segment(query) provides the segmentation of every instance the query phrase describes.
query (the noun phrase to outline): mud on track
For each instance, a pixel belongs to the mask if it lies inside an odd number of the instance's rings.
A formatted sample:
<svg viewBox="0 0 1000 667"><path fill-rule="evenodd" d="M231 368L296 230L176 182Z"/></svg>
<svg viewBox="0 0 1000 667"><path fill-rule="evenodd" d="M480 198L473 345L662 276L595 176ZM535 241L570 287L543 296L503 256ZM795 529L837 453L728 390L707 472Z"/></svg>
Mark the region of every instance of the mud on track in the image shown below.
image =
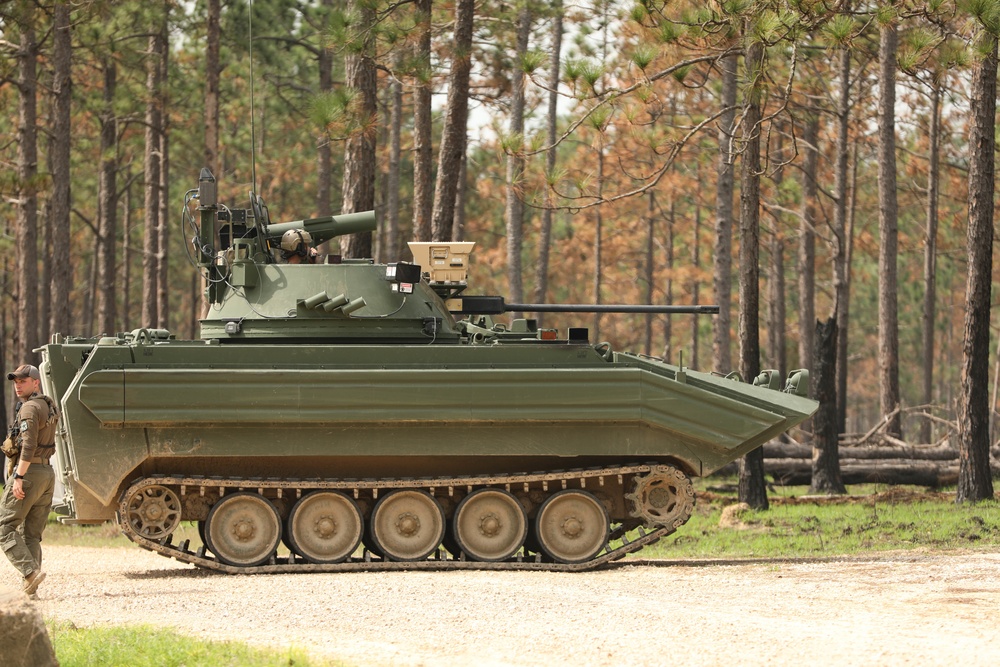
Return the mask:
<svg viewBox="0 0 1000 667"><path fill-rule="evenodd" d="M228 576L206 573L135 548L91 548L56 546L45 549L47 577L39 603L45 617L84 626L99 624L154 624L208 639L231 639L264 646L302 648L317 657L339 659L350 665L678 665L997 665L1000 658L1000 552L925 553L905 552L839 560L694 562L638 561L592 573L476 572ZM19 586L19 575L5 563L1 563L0 586Z"/></svg>

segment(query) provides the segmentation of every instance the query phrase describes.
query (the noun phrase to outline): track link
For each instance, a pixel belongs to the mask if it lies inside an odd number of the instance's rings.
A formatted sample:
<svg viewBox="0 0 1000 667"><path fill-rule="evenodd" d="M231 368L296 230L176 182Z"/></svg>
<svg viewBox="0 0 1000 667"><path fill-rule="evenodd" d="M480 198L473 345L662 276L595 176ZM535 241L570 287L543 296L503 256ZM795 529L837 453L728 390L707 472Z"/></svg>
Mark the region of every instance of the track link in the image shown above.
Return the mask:
<svg viewBox="0 0 1000 667"><path fill-rule="evenodd" d="M615 548L608 547L594 558L583 563L565 564L544 560L542 555L522 548L515 557L503 562L485 562L453 557L440 547L428 560L409 562L385 560L365 550L363 557L354 557L335 564L312 564L291 553L287 558L272 556L266 564L248 567L231 566L218 560L203 547L195 551L189 549L189 541L174 545L171 535L155 540L139 535L126 519L129 499L151 486L164 486L179 489L179 495L217 493L221 496L229 492L252 491L263 494L265 489L277 489L278 498L287 493L298 498L304 491L337 490L357 496L369 492L376 500L380 492L402 489L444 490L451 495L456 488L469 491L482 487L499 487L509 491L539 485L544 491L570 488L601 489L607 477L617 477L620 486L626 478L662 469L658 463L545 472L474 476L374 479L222 478L218 477L155 475L137 480L122 493L116 518L121 531L137 545L166 557L214 571L232 574L276 574L281 573L431 570L524 570L573 572L591 570L621 559L675 532L678 526L657 526L647 531L639 526L637 539L628 540L623 531L612 531L612 539L621 539L621 545Z"/></svg>

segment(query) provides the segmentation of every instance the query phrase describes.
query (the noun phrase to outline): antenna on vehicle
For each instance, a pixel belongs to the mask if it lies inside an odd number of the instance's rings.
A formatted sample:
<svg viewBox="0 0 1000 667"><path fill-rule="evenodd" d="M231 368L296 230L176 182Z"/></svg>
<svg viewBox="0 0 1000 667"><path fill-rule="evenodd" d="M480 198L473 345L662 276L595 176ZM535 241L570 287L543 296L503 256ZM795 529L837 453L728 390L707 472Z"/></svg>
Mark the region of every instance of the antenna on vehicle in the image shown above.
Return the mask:
<svg viewBox="0 0 1000 667"><path fill-rule="evenodd" d="M254 102L254 81L253 56L252 6L254 0L248 0L248 23L249 41L248 46L249 50L250 70L250 93L251 115L251 151L252 173L252 189L255 194L257 190L256 165L255 115Z"/></svg>

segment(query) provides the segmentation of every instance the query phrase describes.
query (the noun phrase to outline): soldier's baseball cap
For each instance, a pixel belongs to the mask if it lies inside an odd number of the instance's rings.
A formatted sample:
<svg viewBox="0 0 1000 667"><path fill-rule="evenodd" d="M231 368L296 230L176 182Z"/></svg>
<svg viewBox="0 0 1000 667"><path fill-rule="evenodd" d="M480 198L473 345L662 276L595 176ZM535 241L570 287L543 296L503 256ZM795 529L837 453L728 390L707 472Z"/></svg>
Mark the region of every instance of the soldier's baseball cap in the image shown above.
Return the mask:
<svg viewBox="0 0 1000 667"><path fill-rule="evenodd" d="M20 366L14 371L7 374L7 380L14 380L15 378L22 379L30 377L37 380L40 380L40 373L36 366L25 364Z"/></svg>

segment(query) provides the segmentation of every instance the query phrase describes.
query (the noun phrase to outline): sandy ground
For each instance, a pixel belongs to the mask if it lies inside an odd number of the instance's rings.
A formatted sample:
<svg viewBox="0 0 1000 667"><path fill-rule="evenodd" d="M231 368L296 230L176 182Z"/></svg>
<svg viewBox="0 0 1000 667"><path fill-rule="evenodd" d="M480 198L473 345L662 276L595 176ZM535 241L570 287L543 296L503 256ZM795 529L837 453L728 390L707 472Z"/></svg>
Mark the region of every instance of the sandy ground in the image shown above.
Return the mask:
<svg viewBox="0 0 1000 667"><path fill-rule="evenodd" d="M647 561L584 574L457 572L229 576L206 573L136 548L97 549L61 546L46 549L46 578L38 603L45 617L84 626L98 624L155 624L211 639L234 639L257 645L297 648L352 665L434 665L519 666L535 664L578 665L915 665L1000 665L1000 553L900 553L837 561L672 562ZM0 586L19 586L19 574L0 561Z"/></svg>

